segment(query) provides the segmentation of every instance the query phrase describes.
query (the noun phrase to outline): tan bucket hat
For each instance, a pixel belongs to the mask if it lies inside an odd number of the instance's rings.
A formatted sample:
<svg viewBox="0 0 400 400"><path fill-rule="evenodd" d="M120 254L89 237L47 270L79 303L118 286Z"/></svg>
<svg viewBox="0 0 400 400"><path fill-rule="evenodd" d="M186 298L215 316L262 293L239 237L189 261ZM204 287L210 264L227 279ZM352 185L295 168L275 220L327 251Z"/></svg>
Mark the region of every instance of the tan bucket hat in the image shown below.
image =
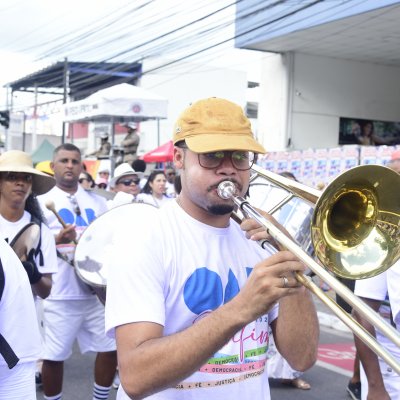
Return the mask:
<svg viewBox="0 0 400 400"><path fill-rule="evenodd" d="M28 173L32 175L32 192L37 195L43 194L49 191L56 183L54 178L34 168L33 167L33 163L30 155L22 151L16 150L11 150L4 153L0 156L0 172L15 172Z"/></svg>
<svg viewBox="0 0 400 400"><path fill-rule="evenodd" d="M182 113L175 124L173 135L173 143L175 144L183 139L191 151L198 153L204 153L216 151L231 150L238 150L251 151L257 153L266 153L264 147L256 141L253 135L250 122L239 105L224 99L214 97L195 102Z"/></svg>

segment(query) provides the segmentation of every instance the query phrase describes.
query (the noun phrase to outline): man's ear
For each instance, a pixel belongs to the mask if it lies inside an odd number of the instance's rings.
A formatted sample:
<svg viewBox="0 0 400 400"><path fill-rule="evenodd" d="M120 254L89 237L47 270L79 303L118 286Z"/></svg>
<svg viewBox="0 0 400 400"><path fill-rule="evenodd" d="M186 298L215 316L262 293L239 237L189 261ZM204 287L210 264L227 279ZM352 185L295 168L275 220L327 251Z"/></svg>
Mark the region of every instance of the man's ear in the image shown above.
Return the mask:
<svg viewBox="0 0 400 400"><path fill-rule="evenodd" d="M178 148L179 147L174 147L173 159L175 167L178 169L183 169L184 163L184 149Z"/></svg>

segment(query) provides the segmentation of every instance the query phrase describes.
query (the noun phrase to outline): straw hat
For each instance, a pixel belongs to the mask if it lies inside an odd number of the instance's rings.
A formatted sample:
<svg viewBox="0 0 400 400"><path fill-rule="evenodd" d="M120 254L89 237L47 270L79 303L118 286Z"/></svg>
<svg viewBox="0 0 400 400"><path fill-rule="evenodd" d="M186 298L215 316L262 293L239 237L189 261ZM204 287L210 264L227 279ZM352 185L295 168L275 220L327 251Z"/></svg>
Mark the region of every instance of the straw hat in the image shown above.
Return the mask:
<svg viewBox="0 0 400 400"><path fill-rule="evenodd" d="M43 194L49 191L56 183L54 178L34 168L31 157L26 153L22 151L16 150L11 150L4 153L0 156L0 172L16 172L27 173L32 175L32 192L38 195Z"/></svg>

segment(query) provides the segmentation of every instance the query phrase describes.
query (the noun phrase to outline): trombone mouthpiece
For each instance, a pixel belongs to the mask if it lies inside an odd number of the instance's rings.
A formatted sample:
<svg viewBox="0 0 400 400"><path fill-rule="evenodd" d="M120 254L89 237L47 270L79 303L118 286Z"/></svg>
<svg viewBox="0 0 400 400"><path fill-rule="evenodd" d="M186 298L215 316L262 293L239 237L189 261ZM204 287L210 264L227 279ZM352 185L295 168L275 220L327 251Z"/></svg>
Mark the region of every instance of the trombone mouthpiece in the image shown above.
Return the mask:
<svg viewBox="0 0 400 400"><path fill-rule="evenodd" d="M237 189L234 183L230 181L222 181L218 186L217 191L219 196L223 199L229 199L236 195Z"/></svg>

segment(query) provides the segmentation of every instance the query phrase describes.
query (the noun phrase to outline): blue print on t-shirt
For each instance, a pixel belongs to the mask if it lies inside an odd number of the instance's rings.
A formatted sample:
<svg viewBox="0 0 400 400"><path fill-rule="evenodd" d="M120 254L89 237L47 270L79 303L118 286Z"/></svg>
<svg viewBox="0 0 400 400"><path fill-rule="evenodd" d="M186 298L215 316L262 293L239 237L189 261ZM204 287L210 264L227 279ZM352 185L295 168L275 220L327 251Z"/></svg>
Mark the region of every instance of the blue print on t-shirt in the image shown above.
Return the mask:
<svg viewBox="0 0 400 400"><path fill-rule="evenodd" d="M96 219L95 211L93 209L87 208L86 207L85 211L87 218L87 220L89 224L95 219Z"/></svg>
<svg viewBox="0 0 400 400"><path fill-rule="evenodd" d="M229 270L228 281L225 291L225 293L224 304L231 300L240 291L239 286L237 279L233 273L232 270Z"/></svg>
<svg viewBox="0 0 400 400"><path fill-rule="evenodd" d="M215 309L222 304L223 298L223 292L221 279L218 274L204 267L196 270L188 279L184 287L184 300L188 308L195 314L199 315L205 311Z"/></svg>
<svg viewBox="0 0 400 400"><path fill-rule="evenodd" d="M77 226L86 226L90 223L96 218L94 209L87 208L84 210L86 215L87 223L85 220L82 215L76 215L76 219L74 214L68 209L64 208L63 208L58 211L58 213L63 220L66 224L74 224Z"/></svg>
<svg viewBox="0 0 400 400"><path fill-rule="evenodd" d="M233 298L240 291L239 284L236 277L232 271L229 271L228 280L225 290L223 289L221 277L215 272L203 267L194 271L187 281L184 287L184 301L188 308L195 314L199 315L207 311L214 310L224 303L224 304ZM249 267L248 275L252 269Z"/></svg>

